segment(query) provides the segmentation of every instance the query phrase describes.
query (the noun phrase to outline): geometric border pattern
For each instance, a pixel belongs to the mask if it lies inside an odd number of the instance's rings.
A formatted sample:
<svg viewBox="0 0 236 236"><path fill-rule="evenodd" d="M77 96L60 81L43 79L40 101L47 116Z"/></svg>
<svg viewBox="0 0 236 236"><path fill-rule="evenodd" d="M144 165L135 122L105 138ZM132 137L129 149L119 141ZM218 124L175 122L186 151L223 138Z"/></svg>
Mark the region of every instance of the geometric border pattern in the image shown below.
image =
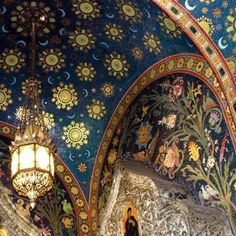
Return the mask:
<svg viewBox="0 0 236 236"><path fill-rule="evenodd" d="M199 50L205 58L218 78L220 78L219 82L222 86L223 91L226 97L229 102L229 108L233 115L231 119L233 119L236 126L236 112L234 108L236 105L236 84L234 76L230 70L228 65L224 57L219 49L210 37L203 29L190 13L181 5L177 1L173 0L150 0L160 8L174 20L188 36L194 43Z"/></svg>
<svg viewBox="0 0 236 236"><path fill-rule="evenodd" d="M86 212L88 216L88 204L81 188L79 184L76 179L65 164L61 159L60 157L56 155L55 162L56 171L56 175L59 177L66 189L70 197L76 216L77 222L77 226L79 233L79 235L85 235L85 231L89 231L90 225L89 220L89 216L86 220L81 218L79 213L82 211ZM14 139L15 133L16 131L16 127L4 122L0 121L0 134L12 140Z"/></svg>
<svg viewBox="0 0 236 236"><path fill-rule="evenodd" d="M133 101L140 93L144 89L150 84L164 76L176 73L184 73L192 75L201 80L208 86L217 98L222 110L234 147L236 147L236 140L234 137L236 130L234 123L231 118L232 116L231 110L229 107L229 103L224 94L222 86L219 79L204 58L201 56L193 54L180 54L168 57L158 62L145 71L128 90L116 108L108 124L99 147L94 165L90 188L90 195L89 210L95 214L90 214L91 220L91 229L95 235L98 225L98 210L97 206L98 202L99 186L100 178L104 160L109 146L117 126L128 108Z"/></svg>

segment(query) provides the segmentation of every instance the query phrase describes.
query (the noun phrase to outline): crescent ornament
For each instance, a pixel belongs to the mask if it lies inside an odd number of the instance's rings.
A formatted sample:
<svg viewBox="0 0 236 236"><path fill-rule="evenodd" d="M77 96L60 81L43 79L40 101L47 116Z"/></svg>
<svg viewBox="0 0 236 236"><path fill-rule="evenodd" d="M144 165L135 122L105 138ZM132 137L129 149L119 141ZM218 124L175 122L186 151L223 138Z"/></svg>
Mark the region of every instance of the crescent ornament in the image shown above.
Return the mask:
<svg viewBox="0 0 236 236"><path fill-rule="evenodd" d="M188 0L185 1L185 6L187 10L192 11L196 8L196 4L195 6L190 6Z"/></svg>

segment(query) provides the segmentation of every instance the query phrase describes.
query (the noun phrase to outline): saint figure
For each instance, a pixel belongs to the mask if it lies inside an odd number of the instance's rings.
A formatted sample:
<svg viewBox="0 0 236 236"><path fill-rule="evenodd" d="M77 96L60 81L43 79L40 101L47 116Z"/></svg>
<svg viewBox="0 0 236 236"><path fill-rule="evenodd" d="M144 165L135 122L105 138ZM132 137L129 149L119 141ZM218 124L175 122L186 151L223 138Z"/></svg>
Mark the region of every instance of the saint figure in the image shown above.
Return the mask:
<svg viewBox="0 0 236 236"><path fill-rule="evenodd" d="M132 214L132 210L130 206L127 211L127 219L125 225L125 236L136 236L140 235L138 233L138 224L135 218Z"/></svg>

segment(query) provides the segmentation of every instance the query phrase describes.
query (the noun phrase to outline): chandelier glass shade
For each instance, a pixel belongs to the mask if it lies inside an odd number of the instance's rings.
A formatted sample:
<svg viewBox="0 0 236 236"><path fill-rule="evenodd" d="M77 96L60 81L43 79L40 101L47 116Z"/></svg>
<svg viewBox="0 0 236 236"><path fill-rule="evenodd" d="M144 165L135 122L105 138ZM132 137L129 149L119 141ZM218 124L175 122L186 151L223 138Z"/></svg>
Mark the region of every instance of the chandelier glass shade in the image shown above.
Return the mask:
<svg viewBox="0 0 236 236"><path fill-rule="evenodd" d="M11 158L11 170L12 184L19 195L29 198L31 207L34 208L35 204L37 198L46 194L53 186L54 172L54 163L55 147L52 140L48 134L48 130L45 124L39 97L40 83L36 78L35 69L35 27L35 23L32 21L32 54L31 58L32 62L32 75L26 84L26 92L22 112L22 116L18 125L14 140L10 146Z"/></svg>

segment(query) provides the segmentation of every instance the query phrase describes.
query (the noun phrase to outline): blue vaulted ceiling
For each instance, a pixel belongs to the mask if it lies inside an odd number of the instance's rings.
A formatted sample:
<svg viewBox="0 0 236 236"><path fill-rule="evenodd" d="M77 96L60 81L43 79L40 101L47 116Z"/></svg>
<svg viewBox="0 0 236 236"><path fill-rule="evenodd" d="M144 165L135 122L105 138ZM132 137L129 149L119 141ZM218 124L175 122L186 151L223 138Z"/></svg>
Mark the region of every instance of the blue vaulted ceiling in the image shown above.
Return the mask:
<svg viewBox="0 0 236 236"><path fill-rule="evenodd" d="M132 83L149 67L156 62L168 56L180 53L199 53L188 37L164 13L148 0L137 1L109 0L98 1L88 0L75 1L59 0L39 2L30 1L26 2L19 1L3 0L0 6L0 41L0 120L15 125L22 115L21 105L24 98L25 82L29 78L30 56L30 36L23 30L19 16L24 13L30 5L40 7L47 16L48 25L39 31L37 41L37 74L42 86L40 97L46 121L57 146L57 153L63 160L77 179L88 200L89 194L89 187L96 153L102 138L103 133L114 111L120 100Z"/></svg>

